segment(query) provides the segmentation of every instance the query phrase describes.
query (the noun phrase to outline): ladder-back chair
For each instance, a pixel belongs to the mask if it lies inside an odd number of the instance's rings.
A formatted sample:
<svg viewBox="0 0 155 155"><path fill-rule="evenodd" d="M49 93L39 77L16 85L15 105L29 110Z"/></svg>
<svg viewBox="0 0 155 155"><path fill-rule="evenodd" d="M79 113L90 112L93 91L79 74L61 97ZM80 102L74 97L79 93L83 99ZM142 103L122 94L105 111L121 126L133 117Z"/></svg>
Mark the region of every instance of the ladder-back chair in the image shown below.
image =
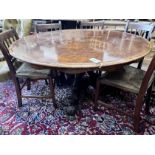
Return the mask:
<svg viewBox="0 0 155 155"><path fill-rule="evenodd" d="M54 82L51 71L50 69L37 69L32 67L31 64L27 63L23 63L18 67L17 68L16 62L17 62L16 58L15 58L10 55L9 48L11 44L15 41L19 39L19 38L15 30L13 29L11 29L0 33L0 49L2 52L4 56L10 70L11 76L15 86L18 102L18 107L21 107L22 105L22 98L52 98L54 106L56 107L54 91ZM30 80L34 80L47 79L49 82L50 94L47 96L26 96L22 95L22 90L25 85L30 78ZM25 79L26 79L24 83L21 85L19 81L20 78Z"/></svg>
<svg viewBox="0 0 155 155"><path fill-rule="evenodd" d="M53 31L57 30L61 30L62 29L62 25L60 20L58 23L42 24L36 24L36 31L37 33L42 32Z"/></svg>
<svg viewBox="0 0 155 155"><path fill-rule="evenodd" d="M104 21L102 20L100 21L95 21L91 22L87 21L81 21L80 25L80 29L103 29L104 27Z"/></svg>
<svg viewBox="0 0 155 155"><path fill-rule="evenodd" d="M146 97L145 100L145 113L149 115L150 100L152 88L153 78L153 73L155 69L155 56L154 56L146 72L142 70L135 68L131 66L123 66L125 67L121 70L117 70L117 71L105 74L104 73L104 77L98 79L96 85L95 103L94 104L97 109L99 103L103 104L103 105L116 110L120 111L121 110L114 107L113 106L113 105L104 103L100 100L98 100L99 95L100 87L101 84L113 87L126 91L131 92L137 94L137 97L135 103L134 111L132 115L123 111L121 111L121 112L127 115L131 115L133 117L134 123L134 129L137 133L139 131L140 115L144 101L144 97Z"/></svg>
<svg viewBox="0 0 155 155"><path fill-rule="evenodd" d="M148 24L137 22L132 22L128 21L125 28L125 32L130 33L141 36L142 37L148 40L149 41L151 40L153 29L154 31L154 24L152 24L154 23L150 24L146 23ZM141 58L143 59L139 60L137 68L141 69L143 61L144 58Z"/></svg>

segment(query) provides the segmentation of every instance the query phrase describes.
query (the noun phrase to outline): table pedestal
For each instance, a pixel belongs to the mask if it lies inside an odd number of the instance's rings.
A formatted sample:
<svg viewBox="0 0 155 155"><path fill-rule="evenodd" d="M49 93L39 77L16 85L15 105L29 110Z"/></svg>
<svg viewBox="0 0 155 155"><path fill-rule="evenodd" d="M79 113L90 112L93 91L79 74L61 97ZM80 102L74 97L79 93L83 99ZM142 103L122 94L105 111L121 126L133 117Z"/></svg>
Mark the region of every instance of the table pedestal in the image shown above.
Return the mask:
<svg viewBox="0 0 155 155"><path fill-rule="evenodd" d="M68 118L72 120L75 119L75 115L81 112L81 107L82 101L87 100L85 99L91 98L92 100L95 91L94 90L96 84L96 80L98 76L98 73L89 72L87 73L83 73L77 74L75 79L73 83L72 84L72 96L70 98L70 103L65 110L66 114L67 114Z"/></svg>

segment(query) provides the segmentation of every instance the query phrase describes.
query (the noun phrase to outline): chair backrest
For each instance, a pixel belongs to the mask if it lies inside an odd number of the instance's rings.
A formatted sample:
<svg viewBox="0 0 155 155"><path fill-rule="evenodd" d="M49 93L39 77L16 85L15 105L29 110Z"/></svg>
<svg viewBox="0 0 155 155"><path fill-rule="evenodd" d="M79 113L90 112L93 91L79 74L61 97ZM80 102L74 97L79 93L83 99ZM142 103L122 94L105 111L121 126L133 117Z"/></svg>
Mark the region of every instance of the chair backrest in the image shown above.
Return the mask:
<svg viewBox="0 0 155 155"><path fill-rule="evenodd" d="M104 29L109 30L113 30L124 31L126 25L126 21L122 20L105 20L104 25Z"/></svg>
<svg viewBox="0 0 155 155"><path fill-rule="evenodd" d="M62 28L61 21L60 21L57 23L43 24L36 24L36 31L37 33L42 32L53 31L57 30L61 30Z"/></svg>
<svg viewBox="0 0 155 155"><path fill-rule="evenodd" d="M153 78L154 74L153 74L155 70L155 55L154 55L150 64L146 72L142 82L141 85L138 96L137 95L137 100L138 104L142 103L143 100L146 92L148 88L152 83L153 82Z"/></svg>
<svg viewBox="0 0 155 155"><path fill-rule="evenodd" d="M132 22L128 21L125 28L125 32L131 33L144 37L146 39L150 40L152 36L152 33L154 29L154 24L152 23L153 24L148 24L137 22Z"/></svg>
<svg viewBox="0 0 155 155"><path fill-rule="evenodd" d="M80 25L80 29L103 29L104 27L104 21L102 20L100 21L89 22L85 21L81 21Z"/></svg>
<svg viewBox="0 0 155 155"><path fill-rule="evenodd" d="M19 39L17 32L13 29L12 29L5 31L1 33L0 34L0 49L3 54L6 61L9 67L11 73L14 75L16 74L16 66L15 68L16 59L10 55L9 50L10 49L8 49L13 42Z"/></svg>

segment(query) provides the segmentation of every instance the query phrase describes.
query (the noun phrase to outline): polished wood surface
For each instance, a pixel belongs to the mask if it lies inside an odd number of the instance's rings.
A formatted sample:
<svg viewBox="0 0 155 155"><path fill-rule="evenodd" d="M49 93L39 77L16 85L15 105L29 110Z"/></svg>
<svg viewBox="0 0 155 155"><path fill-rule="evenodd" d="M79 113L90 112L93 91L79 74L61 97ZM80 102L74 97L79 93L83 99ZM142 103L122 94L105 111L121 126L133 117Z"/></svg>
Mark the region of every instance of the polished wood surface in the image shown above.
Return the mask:
<svg viewBox="0 0 155 155"><path fill-rule="evenodd" d="M101 30L84 30L78 29L80 30L63 30L51 32L46 32L33 35L20 39L13 43L10 48L10 54L15 57L23 61L31 63L36 65L40 65L57 68L70 69L87 69L104 68L115 65L126 64L130 62L134 61L143 57L150 52L151 46L149 42L141 37L126 33L125 32ZM95 63L90 61L90 58L95 58L100 60L100 63Z"/></svg>

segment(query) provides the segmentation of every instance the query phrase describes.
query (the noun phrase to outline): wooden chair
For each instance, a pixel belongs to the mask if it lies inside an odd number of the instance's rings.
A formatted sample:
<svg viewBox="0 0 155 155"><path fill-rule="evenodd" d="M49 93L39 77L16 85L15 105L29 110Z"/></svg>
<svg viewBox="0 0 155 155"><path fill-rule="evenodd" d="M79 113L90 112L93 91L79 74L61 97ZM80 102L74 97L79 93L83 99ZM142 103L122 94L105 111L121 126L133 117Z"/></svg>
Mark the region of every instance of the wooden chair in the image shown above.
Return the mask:
<svg viewBox="0 0 155 155"><path fill-rule="evenodd" d="M59 23L44 24L36 24L36 31L37 33L42 32L52 31L55 30L53 31L57 30L61 30L62 28L61 21L57 22Z"/></svg>
<svg viewBox="0 0 155 155"><path fill-rule="evenodd" d="M105 20L104 25L104 29L111 30L125 31L124 30L126 25L126 21L122 20Z"/></svg>
<svg viewBox="0 0 155 155"><path fill-rule="evenodd" d="M153 24L146 24L138 22L132 22L128 21L125 27L125 32L130 33L141 36L142 37L150 41L152 36L152 31L153 33L154 27L155 25ZM138 61L138 65L137 68L140 69L141 69L144 57L143 59L142 57L142 59Z"/></svg>
<svg viewBox="0 0 155 155"><path fill-rule="evenodd" d="M104 21L102 20L100 21L95 21L91 22L87 21L89 22L85 21L81 21L80 25L80 29L103 29L104 27Z"/></svg>
<svg viewBox="0 0 155 155"><path fill-rule="evenodd" d="M154 26L153 22L152 24L146 24L139 22L132 22L128 21L125 27L125 32L130 33L141 36L148 40L150 40L152 36L153 28L154 30Z"/></svg>
<svg viewBox="0 0 155 155"><path fill-rule="evenodd" d="M16 92L18 101L18 107L21 107L22 105L22 98L52 98L54 106L56 107L54 91L54 83L50 69L36 69L31 66L32 65L27 63L23 63L18 67L17 68L16 62L17 62L16 58L15 58L10 55L8 47L15 41L19 39L17 34L15 30L13 29L11 29L0 33L0 49L2 52L5 58L7 63L10 70L11 76L13 81L15 85ZM46 79L49 81L50 95L46 96L26 96L22 95L22 90L25 85L26 83L27 85L27 80L39 80L42 79ZM26 79L22 86L21 84L20 86L19 80L20 78L25 79Z"/></svg>
<svg viewBox="0 0 155 155"><path fill-rule="evenodd" d="M154 75L154 80L152 88L151 97L151 105L155 106L155 72Z"/></svg>
<svg viewBox="0 0 155 155"><path fill-rule="evenodd" d="M136 102L135 105L134 112L132 115L128 113L124 112L121 111L124 114L132 116L134 121L134 129L137 133L139 131L140 115L141 110L143 105L144 99L144 97L146 97L145 100L146 101L145 110L146 114L149 114L150 97L152 88L153 78L153 72L155 69L155 56L154 56L146 72L142 70L135 68L131 66L123 66L125 67L121 70L105 74L104 77L98 79L96 85L96 89L95 100L94 105L95 103L95 108L97 108L99 103L110 108L114 109L118 111L120 111L121 110L113 106L105 103L100 100L98 100L99 95L100 85L102 84L110 86L121 89L122 90L130 92L137 94Z"/></svg>

